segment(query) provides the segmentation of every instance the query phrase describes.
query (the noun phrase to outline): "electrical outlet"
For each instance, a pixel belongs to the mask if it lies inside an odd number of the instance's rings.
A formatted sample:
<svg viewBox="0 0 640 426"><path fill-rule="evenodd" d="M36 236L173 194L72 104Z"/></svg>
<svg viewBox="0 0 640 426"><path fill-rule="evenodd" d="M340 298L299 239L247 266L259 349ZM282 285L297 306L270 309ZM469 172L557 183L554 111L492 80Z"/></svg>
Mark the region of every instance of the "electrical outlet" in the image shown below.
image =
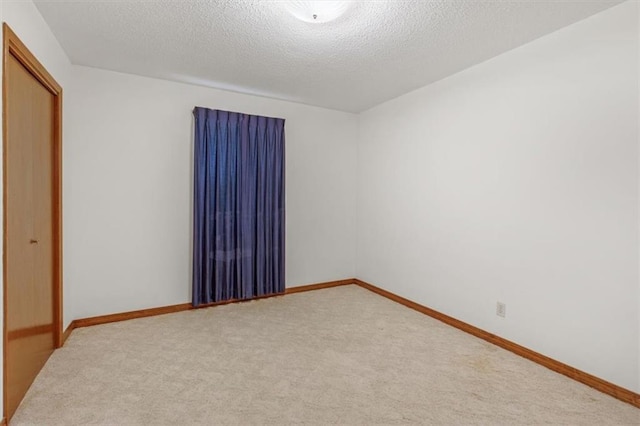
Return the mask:
<svg viewBox="0 0 640 426"><path fill-rule="evenodd" d="M504 318L505 316L506 318L506 304L501 302L497 302L496 309L496 315L497 315Z"/></svg>

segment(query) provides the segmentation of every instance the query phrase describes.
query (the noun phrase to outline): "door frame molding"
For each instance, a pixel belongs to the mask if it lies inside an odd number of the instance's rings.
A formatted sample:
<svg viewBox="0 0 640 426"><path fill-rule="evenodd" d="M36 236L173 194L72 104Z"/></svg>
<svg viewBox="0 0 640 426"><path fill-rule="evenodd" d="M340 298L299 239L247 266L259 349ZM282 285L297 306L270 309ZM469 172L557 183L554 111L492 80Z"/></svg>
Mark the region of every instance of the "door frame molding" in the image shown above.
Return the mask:
<svg viewBox="0 0 640 426"><path fill-rule="evenodd" d="M62 88L7 24L3 22L3 29L2 86L3 90L2 97L3 106L2 111L2 131L3 141L2 145L3 163L2 190L3 232L2 274L3 280L3 414L5 419L9 420L7 413L7 347L8 341L7 318L7 191L7 94L8 84L6 70L10 55L16 59L54 96L53 147L52 181L53 185L52 191L53 205L52 213L53 235L53 315L54 348L62 347L63 330L62 269L63 252L62 239L62 96L63 92Z"/></svg>

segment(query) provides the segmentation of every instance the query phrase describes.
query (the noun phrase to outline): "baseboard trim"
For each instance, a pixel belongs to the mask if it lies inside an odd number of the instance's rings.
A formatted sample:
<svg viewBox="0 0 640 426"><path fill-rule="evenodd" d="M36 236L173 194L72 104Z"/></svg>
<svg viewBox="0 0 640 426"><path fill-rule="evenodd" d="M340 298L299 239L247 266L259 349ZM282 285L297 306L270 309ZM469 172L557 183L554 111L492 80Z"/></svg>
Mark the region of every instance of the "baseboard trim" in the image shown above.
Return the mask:
<svg viewBox="0 0 640 426"><path fill-rule="evenodd" d="M283 293L272 294L249 299L233 299L199 306L195 307L188 303L118 313L78 319L72 321L63 334L63 345L74 329L79 328L133 319L179 312L195 309L200 309L252 301L303 292L346 285L355 284L355 278L319 283L300 286L286 289Z"/></svg>
<svg viewBox="0 0 640 426"><path fill-rule="evenodd" d="M75 321L71 321L71 322L68 326L63 333L62 340L62 345L60 346L64 346L65 343L73 330L73 329L77 328L75 326Z"/></svg>
<svg viewBox="0 0 640 426"><path fill-rule="evenodd" d="M285 289L285 294L291 294L310 291L341 286L347 285L351 285L356 283L356 278L352 278L348 279L340 280L333 281L306 285L295 287Z"/></svg>
<svg viewBox="0 0 640 426"><path fill-rule="evenodd" d="M125 312L86 318L73 320L74 328L78 328L128 320L133 319L179 312L191 309L193 307L188 303L173 305Z"/></svg>
<svg viewBox="0 0 640 426"><path fill-rule="evenodd" d="M442 322L509 351L543 366L551 370L561 374L636 407L640 408L640 394L634 392L582 371L556 360L481 329L437 311L402 297L358 279L353 282L361 287L429 316Z"/></svg>
<svg viewBox="0 0 640 426"><path fill-rule="evenodd" d="M260 296L248 299L232 299L195 306L195 307L189 304L189 309L200 309L226 305L231 304L235 304L253 301L271 298L280 296L284 295L284 292L280 293L277 293Z"/></svg>

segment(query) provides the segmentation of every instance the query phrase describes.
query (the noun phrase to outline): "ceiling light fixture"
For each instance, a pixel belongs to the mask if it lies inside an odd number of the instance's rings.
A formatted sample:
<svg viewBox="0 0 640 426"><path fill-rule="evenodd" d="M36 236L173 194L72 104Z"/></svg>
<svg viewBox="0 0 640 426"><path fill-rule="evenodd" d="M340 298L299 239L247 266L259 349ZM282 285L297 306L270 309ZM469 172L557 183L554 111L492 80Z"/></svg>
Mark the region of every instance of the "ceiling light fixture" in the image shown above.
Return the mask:
<svg viewBox="0 0 640 426"><path fill-rule="evenodd" d="M325 23L336 19L344 14L350 5L351 1L314 0L300 0L298 1L285 1L285 8L293 15L297 18L303 21L313 23Z"/></svg>

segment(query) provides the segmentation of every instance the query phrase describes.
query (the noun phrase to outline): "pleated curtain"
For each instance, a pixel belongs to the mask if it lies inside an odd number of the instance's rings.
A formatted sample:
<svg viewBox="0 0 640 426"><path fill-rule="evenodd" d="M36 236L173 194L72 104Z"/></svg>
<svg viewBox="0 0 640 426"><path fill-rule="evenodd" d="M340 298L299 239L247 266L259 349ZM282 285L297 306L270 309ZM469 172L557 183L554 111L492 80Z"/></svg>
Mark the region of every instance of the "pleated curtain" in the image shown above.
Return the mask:
<svg viewBox="0 0 640 426"><path fill-rule="evenodd" d="M198 306L233 299L247 299L284 292L285 228L284 120L280 119L195 107L194 192L193 277L192 304Z"/></svg>

